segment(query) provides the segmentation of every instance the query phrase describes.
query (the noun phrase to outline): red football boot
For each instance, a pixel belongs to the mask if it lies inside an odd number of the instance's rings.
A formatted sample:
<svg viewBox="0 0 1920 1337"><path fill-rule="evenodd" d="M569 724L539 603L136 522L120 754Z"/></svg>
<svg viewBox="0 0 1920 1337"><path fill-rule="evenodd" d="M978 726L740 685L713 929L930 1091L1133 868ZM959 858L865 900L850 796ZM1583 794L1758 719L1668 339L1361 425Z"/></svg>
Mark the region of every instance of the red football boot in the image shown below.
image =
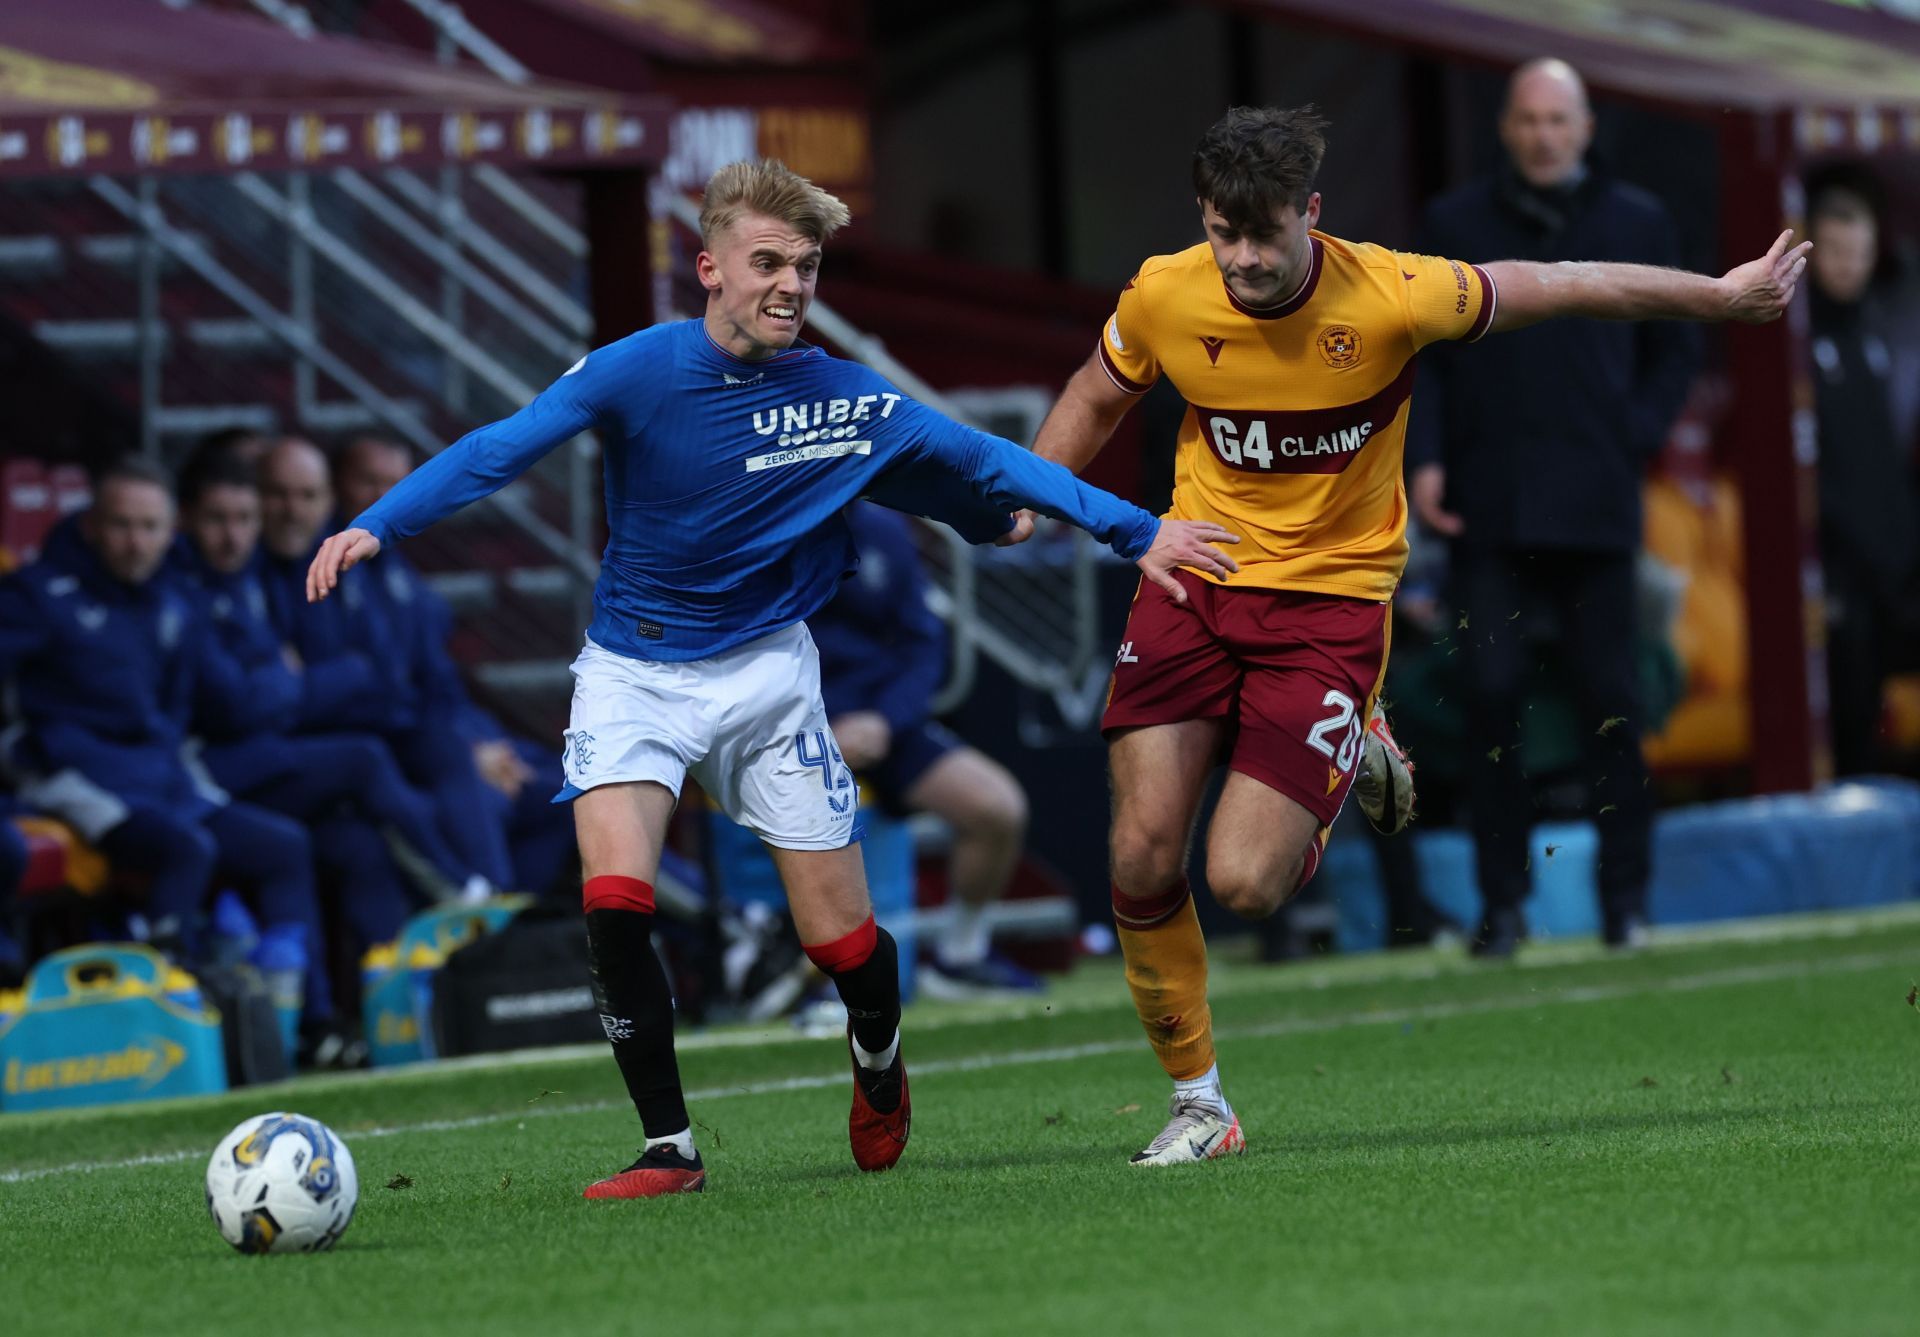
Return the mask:
<svg viewBox="0 0 1920 1337"><path fill-rule="evenodd" d="M662 1143L647 1150L626 1170L588 1186L582 1195L588 1199L637 1199L703 1191L705 1184L704 1166L696 1150L691 1158L683 1157L672 1143Z"/></svg>
<svg viewBox="0 0 1920 1337"><path fill-rule="evenodd" d="M865 1069L853 1058L854 1088L849 1124L850 1141L854 1160L862 1171L888 1170L900 1159L909 1138L911 1106L902 1052L897 1050L893 1063L881 1073ZM852 1058L852 1039L849 1027L849 1051Z"/></svg>

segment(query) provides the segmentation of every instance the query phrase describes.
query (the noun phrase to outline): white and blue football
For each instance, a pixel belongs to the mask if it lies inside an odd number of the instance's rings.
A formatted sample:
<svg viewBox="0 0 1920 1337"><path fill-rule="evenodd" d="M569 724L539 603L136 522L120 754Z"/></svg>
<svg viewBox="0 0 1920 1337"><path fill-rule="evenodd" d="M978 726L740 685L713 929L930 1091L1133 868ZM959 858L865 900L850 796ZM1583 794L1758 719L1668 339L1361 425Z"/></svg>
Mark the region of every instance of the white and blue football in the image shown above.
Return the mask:
<svg viewBox="0 0 1920 1337"><path fill-rule="evenodd" d="M322 1122L295 1113L273 1112L247 1119L221 1140L208 1165L206 1180L207 1208L225 1241L245 1254L311 1252L331 1249L350 1224L358 1198L357 1173L348 1147Z"/></svg>

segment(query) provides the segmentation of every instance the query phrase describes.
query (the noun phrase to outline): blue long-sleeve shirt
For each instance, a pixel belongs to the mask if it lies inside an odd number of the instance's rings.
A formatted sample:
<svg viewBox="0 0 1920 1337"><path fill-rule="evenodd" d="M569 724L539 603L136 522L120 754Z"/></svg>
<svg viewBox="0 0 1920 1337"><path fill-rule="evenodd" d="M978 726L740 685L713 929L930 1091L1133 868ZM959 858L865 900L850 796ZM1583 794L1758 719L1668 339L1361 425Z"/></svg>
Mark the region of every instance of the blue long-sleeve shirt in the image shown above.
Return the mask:
<svg viewBox="0 0 1920 1337"><path fill-rule="evenodd" d="M961 425L907 398L871 370L806 345L755 363L729 355L693 320L652 327L592 352L517 414L467 435L417 470L354 521L384 543L419 532L452 511L502 488L548 451L590 427L603 434L608 533L589 634L600 645L630 657L670 662L705 658L803 620L821 606L853 564L853 546L840 511L861 495L950 522L975 541L1005 531L1011 510L1027 507L1080 526L1131 560L1145 554L1160 523L1147 512L1088 485L1014 444Z"/></svg>
<svg viewBox="0 0 1920 1337"><path fill-rule="evenodd" d="M859 555L859 571L807 622L819 653L824 701L829 717L863 709L879 712L896 734L925 722L946 667L947 640L944 626L926 603L927 581L908 519L880 507L860 502L845 512Z"/></svg>

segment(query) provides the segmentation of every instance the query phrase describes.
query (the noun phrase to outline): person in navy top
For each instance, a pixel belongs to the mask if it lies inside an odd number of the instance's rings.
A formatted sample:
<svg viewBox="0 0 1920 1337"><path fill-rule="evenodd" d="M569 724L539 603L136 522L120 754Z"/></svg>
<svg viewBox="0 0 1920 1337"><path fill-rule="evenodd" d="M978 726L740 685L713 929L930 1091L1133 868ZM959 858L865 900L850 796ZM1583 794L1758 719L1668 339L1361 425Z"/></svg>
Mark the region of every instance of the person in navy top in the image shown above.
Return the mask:
<svg viewBox="0 0 1920 1337"><path fill-rule="evenodd" d="M824 701L842 758L871 788L883 809L897 816L929 811L943 819L953 835L947 864L951 894L947 927L935 940L922 987L935 996L967 996L993 990L1040 988L1039 979L991 952L985 912L1005 893L1024 844L1027 798L1013 774L932 718L932 702L948 668L946 628L927 603L928 583L909 520L897 512L861 501L846 511L858 555L858 569L807 623L819 651Z"/></svg>
<svg viewBox="0 0 1920 1337"><path fill-rule="evenodd" d="M212 778L230 793L302 821L314 832L321 873L358 949L392 938L418 899L447 899L485 881L456 857L440 833L431 803L407 782L385 741L373 733L329 731L332 708L364 688L370 676L346 657L309 666L286 646L272 620L261 572L259 494L253 471L234 459L208 455L186 470L180 483L181 528L169 566L196 591L222 649L247 673L291 680L300 699L292 730L260 730L206 745L201 755ZM400 841L398 857L387 835Z"/></svg>
<svg viewBox="0 0 1920 1337"><path fill-rule="evenodd" d="M334 510L330 468L318 448L303 440L289 437L273 447L261 463L265 583L276 624L311 671L340 671L342 664L365 663L373 672L364 690L345 705L331 729L374 732L387 743L407 779L431 801L440 833L463 866L492 887L509 886L513 877L504 827L456 717L462 700L456 674L420 671L420 632L414 625L415 611L392 600L381 568L359 572L343 585L340 599L314 605L305 598L305 573Z"/></svg>
<svg viewBox="0 0 1920 1337"><path fill-rule="evenodd" d="M655 874L681 784L690 773L728 815L770 847L808 956L832 979L848 1009L854 1083L849 1132L856 1165L878 1171L896 1163L909 1137L910 1105L900 1048L897 946L874 921L856 840L855 785L829 731L815 650L804 625L855 564L844 508L861 496L944 519L978 542L1010 532L1012 510L1026 506L1084 527L1171 591L1176 565L1223 575L1236 567L1212 542L1237 541L1218 526L1157 519L1007 442L953 422L906 397L875 373L797 341L816 287L824 241L849 219L845 205L774 160L729 164L707 183L697 275L708 296L704 318L648 328L588 354L515 416L472 432L421 467L317 551L308 578L310 598L325 599L357 563L510 482L548 451L591 428L603 437L608 535L586 646L575 663L576 689L564 760L580 845L592 975L602 1022L642 1122L647 1144L633 1166L586 1189L588 1198L644 1198L705 1187L673 1053L671 991L651 944Z"/></svg>
<svg viewBox="0 0 1920 1337"><path fill-rule="evenodd" d="M147 878L145 910L154 940L176 953L189 941L215 875L248 891L263 928L290 952L282 962L306 961L302 1032L310 1038L333 1026L332 997L322 959L309 838L296 821L232 798L211 780L187 746L191 733L219 739L286 724L297 705L296 687L284 676L246 674L223 652L195 597L163 570L173 533L174 507L168 476L151 462L133 456L111 466L97 479L93 507L55 527L38 561L0 582L0 679L9 679L24 729L6 757L25 801L68 822L103 851L115 867Z"/></svg>
<svg viewBox="0 0 1920 1337"><path fill-rule="evenodd" d="M492 715L473 700L447 647L454 625L453 609L397 548L387 551L368 590L370 599L386 608L389 621L409 634L408 658L413 682L434 716L449 721L471 750L474 769L485 784L484 797L503 833L515 888L543 892L569 874L573 845L571 813L548 800L565 783L556 749L510 734ZM376 503L407 474L411 458L404 446L377 437L352 438L332 461L334 490L342 516L355 516Z"/></svg>

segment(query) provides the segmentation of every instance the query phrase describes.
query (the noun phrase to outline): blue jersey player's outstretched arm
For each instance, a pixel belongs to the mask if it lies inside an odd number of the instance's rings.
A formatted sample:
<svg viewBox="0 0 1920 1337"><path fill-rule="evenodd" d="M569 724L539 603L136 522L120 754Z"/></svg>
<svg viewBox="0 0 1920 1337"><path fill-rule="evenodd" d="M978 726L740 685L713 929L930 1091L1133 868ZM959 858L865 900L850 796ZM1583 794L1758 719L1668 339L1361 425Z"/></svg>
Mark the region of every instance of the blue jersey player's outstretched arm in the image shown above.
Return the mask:
<svg viewBox="0 0 1920 1337"><path fill-rule="evenodd" d="M1076 525L1140 566L1144 574L1178 602L1186 603L1186 591L1169 573L1183 565L1220 578L1238 570L1237 564L1212 544L1239 542L1239 537L1214 524L1156 519L1143 510L1081 480L1070 471L1014 443L954 421L914 401L902 404L903 432L913 439L892 470L868 492L876 502L948 523L971 542L992 541L1014 530L1013 511L1030 510Z"/></svg>
<svg viewBox="0 0 1920 1337"><path fill-rule="evenodd" d="M832 587L822 564L845 560L826 535L843 506L868 489L885 504L953 521L969 537L995 537L1011 528L1010 511L1028 507L1084 528L1130 560L1178 600L1185 592L1168 574L1179 565L1222 577L1238 568L1213 544L1239 541L1216 524L1162 521L1008 442L961 425L902 396L874 373L812 350L720 399L710 392L717 375L740 362L713 364L714 347L695 321L640 332L590 354L518 413L470 433L400 482L384 498L323 544L308 573L308 599L326 598L344 571L512 481L550 450L592 426L610 435L608 570L617 573L595 621L610 632L635 620L697 624L713 616L687 617L685 595L709 600L734 584L736 571L694 571L686 559L711 534L761 518L727 556L743 571L794 570L799 595L760 586L760 597L796 620L812 610L801 606ZM694 632L654 651L691 655L719 648L741 629L728 624L703 641ZM774 424L802 420L801 453L765 453ZM824 447L813 446L828 404L851 415ZM688 500L681 514L665 518L651 504L655 487ZM858 421L873 439L840 449L832 445ZM783 470L810 459L834 462L788 473ZM685 590L663 586L662 575L691 582Z"/></svg>
<svg viewBox="0 0 1920 1337"><path fill-rule="evenodd" d="M307 585L309 602L323 598L336 587L340 573L376 555L389 540L415 535L451 513L504 488L554 448L606 419L609 410L600 393L599 377L582 375L594 355L581 360L517 413L468 433L406 476L346 530L327 539L310 568Z"/></svg>

